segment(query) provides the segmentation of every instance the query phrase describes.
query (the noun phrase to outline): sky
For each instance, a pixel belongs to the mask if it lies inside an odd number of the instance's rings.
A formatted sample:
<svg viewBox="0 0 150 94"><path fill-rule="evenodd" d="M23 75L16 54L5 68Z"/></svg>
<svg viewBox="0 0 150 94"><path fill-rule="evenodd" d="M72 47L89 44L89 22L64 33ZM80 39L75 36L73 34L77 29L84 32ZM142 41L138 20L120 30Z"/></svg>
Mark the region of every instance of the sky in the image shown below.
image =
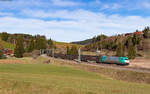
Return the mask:
<svg viewBox="0 0 150 94"><path fill-rule="evenodd" d="M23 33L35 35L40 34L40 35L44 35L48 38L51 38L56 41L68 42L77 41L88 39L93 37L97 35L104 34L108 36L110 36L124 33L135 32L137 28L139 30L141 30L145 28L143 27L150 26L150 0L0 0L0 32L17 33Z"/></svg>

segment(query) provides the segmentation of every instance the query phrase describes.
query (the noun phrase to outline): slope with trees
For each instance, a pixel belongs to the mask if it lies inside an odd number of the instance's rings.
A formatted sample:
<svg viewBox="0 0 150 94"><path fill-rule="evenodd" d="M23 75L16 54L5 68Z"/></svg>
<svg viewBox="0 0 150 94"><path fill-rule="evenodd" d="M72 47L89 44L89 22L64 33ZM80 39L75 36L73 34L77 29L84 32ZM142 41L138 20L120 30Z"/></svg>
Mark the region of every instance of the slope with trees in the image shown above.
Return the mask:
<svg viewBox="0 0 150 94"><path fill-rule="evenodd" d="M145 29L141 31L136 30L136 32L132 33L118 35L112 36L109 37L104 35L100 35L96 37L93 38L91 43L85 46L84 49L86 51L96 51L96 49L98 49L102 51L103 50L112 51L116 52L117 53L113 55L120 56L126 56L130 58L130 59L134 59L136 56L141 55L139 56L144 56L143 54L144 50L144 46L142 45L149 45L145 43L142 41L149 39L150 37L150 29L149 27L145 27Z"/></svg>

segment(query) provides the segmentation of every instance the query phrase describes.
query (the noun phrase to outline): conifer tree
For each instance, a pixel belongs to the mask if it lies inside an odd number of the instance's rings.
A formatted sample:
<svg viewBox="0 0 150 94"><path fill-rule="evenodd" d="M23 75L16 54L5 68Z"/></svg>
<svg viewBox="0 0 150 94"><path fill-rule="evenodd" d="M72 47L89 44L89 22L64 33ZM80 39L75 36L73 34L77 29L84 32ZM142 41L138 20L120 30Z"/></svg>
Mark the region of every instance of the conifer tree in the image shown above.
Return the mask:
<svg viewBox="0 0 150 94"><path fill-rule="evenodd" d="M46 49L47 45L46 43L46 39L42 37L38 36L37 35L35 42L35 49L39 50L42 49Z"/></svg>
<svg viewBox="0 0 150 94"><path fill-rule="evenodd" d="M77 55L78 54L78 50L76 46L72 46L72 48L70 50L70 54L73 55Z"/></svg>
<svg viewBox="0 0 150 94"><path fill-rule="evenodd" d="M55 48L55 47L54 43L52 39L49 39L48 42L49 48Z"/></svg>
<svg viewBox="0 0 150 94"><path fill-rule="evenodd" d="M0 45L0 59L2 59L4 54L3 52L3 48L1 44Z"/></svg>
<svg viewBox="0 0 150 94"><path fill-rule="evenodd" d="M1 39L5 41L9 40L8 39L9 35L7 32L2 32L1 35Z"/></svg>
<svg viewBox="0 0 150 94"><path fill-rule="evenodd" d="M70 55L78 55L78 50L76 46L72 46L71 49L67 46L67 54Z"/></svg>
<svg viewBox="0 0 150 94"><path fill-rule="evenodd" d="M124 56L124 48L122 44L120 43L118 43L116 54L116 56L120 57L123 56Z"/></svg>
<svg viewBox="0 0 150 94"><path fill-rule="evenodd" d="M0 51L0 59L3 59L3 56L4 54L1 48Z"/></svg>
<svg viewBox="0 0 150 94"><path fill-rule="evenodd" d="M136 53L135 46L132 44L130 44L128 48L129 48L128 51L128 58L130 59L134 59L136 57Z"/></svg>
<svg viewBox="0 0 150 94"><path fill-rule="evenodd" d="M67 48L66 54L69 55L70 53L70 49L68 45Z"/></svg>
<svg viewBox="0 0 150 94"><path fill-rule="evenodd" d="M32 52L35 48L35 44L33 38L29 43L28 47L27 48L27 52Z"/></svg>
<svg viewBox="0 0 150 94"><path fill-rule="evenodd" d="M149 33L150 29L149 27L146 27L143 31L144 35L143 33L144 38L148 38L149 37Z"/></svg>
<svg viewBox="0 0 150 94"><path fill-rule="evenodd" d="M138 37L135 33L132 38L132 42L134 46L139 44L141 40L140 37Z"/></svg>
<svg viewBox="0 0 150 94"><path fill-rule="evenodd" d="M23 56L24 51L24 47L23 43L24 41L22 36L18 36L17 39L16 47L14 51L14 53L15 57L20 58L24 57Z"/></svg>

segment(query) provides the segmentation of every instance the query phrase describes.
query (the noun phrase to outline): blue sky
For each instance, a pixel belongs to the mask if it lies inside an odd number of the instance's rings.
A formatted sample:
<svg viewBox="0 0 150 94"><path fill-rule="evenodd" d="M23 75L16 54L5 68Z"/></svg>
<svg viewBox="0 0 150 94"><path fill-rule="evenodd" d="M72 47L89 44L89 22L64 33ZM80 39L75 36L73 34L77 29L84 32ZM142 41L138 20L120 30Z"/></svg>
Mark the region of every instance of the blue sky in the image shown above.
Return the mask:
<svg viewBox="0 0 150 94"><path fill-rule="evenodd" d="M0 32L19 33L27 33L35 35L38 34L44 35L48 38L51 38L57 41L69 42L73 41L77 41L87 39L100 34L105 34L109 36L119 34L130 32L134 32L137 29L142 30L145 26L149 26L150 24L150 0L5 0L0 0Z"/></svg>

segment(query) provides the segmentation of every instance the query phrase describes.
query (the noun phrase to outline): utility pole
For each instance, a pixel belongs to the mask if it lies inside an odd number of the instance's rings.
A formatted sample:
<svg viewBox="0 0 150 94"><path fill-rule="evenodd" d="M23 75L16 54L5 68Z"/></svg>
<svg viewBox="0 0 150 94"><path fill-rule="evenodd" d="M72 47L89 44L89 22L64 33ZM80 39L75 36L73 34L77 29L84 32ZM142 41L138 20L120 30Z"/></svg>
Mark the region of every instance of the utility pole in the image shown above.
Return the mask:
<svg viewBox="0 0 150 94"><path fill-rule="evenodd" d="M54 48L52 48L52 56L54 59Z"/></svg>
<svg viewBox="0 0 150 94"><path fill-rule="evenodd" d="M78 52L78 62L80 65L81 61L81 49L79 47Z"/></svg>
<svg viewBox="0 0 150 94"><path fill-rule="evenodd" d="M100 52L98 48L97 48L96 52L96 56L99 56Z"/></svg>
<svg viewBox="0 0 150 94"><path fill-rule="evenodd" d="M40 55L44 54L43 53L43 49L40 49Z"/></svg>
<svg viewBox="0 0 150 94"><path fill-rule="evenodd" d="M102 53L103 46L103 42L104 38L102 34L101 33L100 39L101 51Z"/></svg>
<svg viewBox="0 0 150 94"><path fill-rule="evenodd" d="M50 54L51 52L50 48L49 50L48 48L48 56L52 55Z"/></svg>

